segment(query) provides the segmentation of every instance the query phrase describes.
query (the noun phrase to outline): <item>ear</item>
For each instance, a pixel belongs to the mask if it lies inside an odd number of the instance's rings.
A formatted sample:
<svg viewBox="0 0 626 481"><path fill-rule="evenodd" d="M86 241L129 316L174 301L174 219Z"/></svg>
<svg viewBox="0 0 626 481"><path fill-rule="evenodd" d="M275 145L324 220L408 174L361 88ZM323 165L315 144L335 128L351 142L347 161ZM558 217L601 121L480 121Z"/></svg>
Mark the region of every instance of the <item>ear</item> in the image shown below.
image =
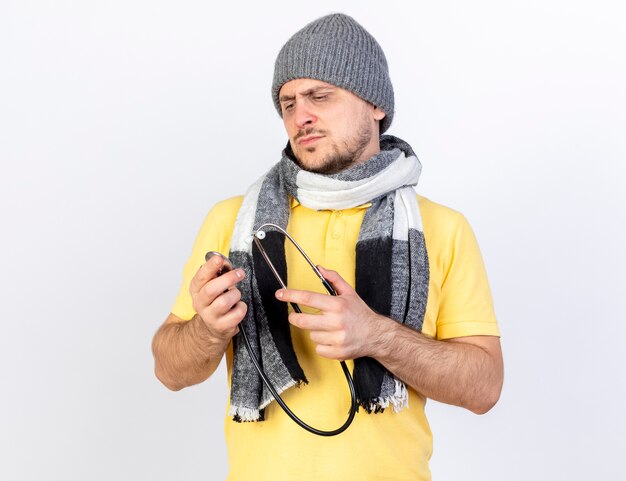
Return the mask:
<svg viewBox="0 0 626 481"><path fill-rule="evenodd" d="M384 111L383 111L378 107L374 106L373 115L374 120L378 120L379 121L383 119L386 115Z"/></svg>

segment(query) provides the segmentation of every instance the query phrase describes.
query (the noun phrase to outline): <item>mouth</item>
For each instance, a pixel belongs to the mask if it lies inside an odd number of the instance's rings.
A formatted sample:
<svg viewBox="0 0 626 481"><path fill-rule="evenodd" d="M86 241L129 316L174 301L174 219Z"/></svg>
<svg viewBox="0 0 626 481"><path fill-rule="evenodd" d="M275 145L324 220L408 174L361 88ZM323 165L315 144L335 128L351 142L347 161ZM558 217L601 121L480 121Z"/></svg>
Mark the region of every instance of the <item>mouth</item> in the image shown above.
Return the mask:
<svg viewBox="0 0 626 481"><path fill-rule="evenodd" d="M298 141L298 144L303 146L307 146L312 144L324 137L321 135L311 135L300 138Z"/></svg>

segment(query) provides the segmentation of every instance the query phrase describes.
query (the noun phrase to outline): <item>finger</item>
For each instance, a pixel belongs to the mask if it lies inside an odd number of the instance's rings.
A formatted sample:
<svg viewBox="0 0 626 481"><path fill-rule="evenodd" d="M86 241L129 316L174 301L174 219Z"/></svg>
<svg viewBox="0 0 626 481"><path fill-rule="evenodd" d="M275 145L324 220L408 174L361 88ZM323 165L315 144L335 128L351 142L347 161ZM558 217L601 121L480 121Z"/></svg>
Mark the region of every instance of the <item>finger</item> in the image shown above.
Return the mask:
<svg viewBox="0 0 626 481"><path fill-rule="evenodd" d="M340 361L344 361L348 359L348 358L345 354L341 349L334 346L326 345L317 345L315 351L316 349L316 354L322 357L326 358Z"/></svg>
<svg viewBox="0 0 626 481"><path fill-rule="evenodd" d="M195 275L191 280L189 290L192 295L198 293L206 283L215 278L216 278L223 265L224 262L222 258L218 256L214 256L206 262L200 267Z"/></svg>
<svg viewBox="0 0 626 481"><path fill-rule="evenodd" d="M226 326L233 327L237 326L244 318L246 314L247 310L247 305L244 301L239 301L236 305L232 307L228 313L224 315L220 318L220 322Z"/></svg>
<svg viewBox="0 0 626 481"><path fill-rule="evenodd" d="M210 322L205 322L208 330L215 336L219 338L225 338L230 339L239 332L239 324L243 319L247 311L247 306L244 302L240 301L226 314L218 317Z"/></svg>
<svg viewBox="0 0 626 481"><path fill-rule="evenodd" d="M203 311L215 301L220 296L226 291L234 289L236 285L245 275L244 271L240 269L236 269L235 271L232 271L208 282L196 293L192 293L192 303L196 312Z"/></svg>
<svg viewBox="0 0 626 481"><path fill-rule="evenodd" d="M311 340L318 345L332 346L339 347L343 346L345 342L345 332L341 331L310 331L309 335Z"/></svg>
<svg viewBox="0 0 626 481"><path fill-rule="evenodd" d="M292 302L323 311L330 310L334 303L333 296L303 290L285 289L279 289L275 294L278 299L285 302Z"/></svg>
<svg viewBox="0 0 626 481"><path fill-rule="evenodd" d="M236 269L211 280L202 287L202 291L207 297L211 298L211 301L227 290L235 287L245 276L243 269Z"/></svg>
<svg viewBox="0 0 626 481"><path fill-rule="evenodd" d="M210 308L215 315L220 316L224 315L230 311L241 299L241 292L235 288L222 293L214 299L210 306Z"/></svg>
<svg viewBox="0 0 626 481"><path fill-rule="evenodd" d="M335 331L338 327L327 317L322 315L298 313L293 312L289 314L288 321L293 325L301 329L321 331Z"/></svg>
<svg viewBox="0 0 626 481"><path fill-rule="evenodd" d="M318 264L318 268L322 274L325 279L330 282L333 287L338 295L354 292L354 290L351 285L344 280L336 271L326 269L322 266Z"/></svg>

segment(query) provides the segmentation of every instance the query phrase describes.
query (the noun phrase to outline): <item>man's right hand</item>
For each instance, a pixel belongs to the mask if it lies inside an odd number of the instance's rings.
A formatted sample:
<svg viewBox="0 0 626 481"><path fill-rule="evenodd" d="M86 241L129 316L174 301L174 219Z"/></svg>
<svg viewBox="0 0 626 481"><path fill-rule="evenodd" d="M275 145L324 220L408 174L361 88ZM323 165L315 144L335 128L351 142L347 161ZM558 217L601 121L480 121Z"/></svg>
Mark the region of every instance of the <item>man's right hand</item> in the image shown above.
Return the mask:
<svg viewBox="0 0 626 481"><path fill-rule="evenodd" d="M235 285L246 277L243 269L235 269L218 276L224 264L224 260L218 256L214 256L202 265L191 281L189 290L191 295L193 308L204 322L211 336L219 340L228 341L239 332L239 324L243 319L247 311L247 305L241 300L241 293Z"/></svg>

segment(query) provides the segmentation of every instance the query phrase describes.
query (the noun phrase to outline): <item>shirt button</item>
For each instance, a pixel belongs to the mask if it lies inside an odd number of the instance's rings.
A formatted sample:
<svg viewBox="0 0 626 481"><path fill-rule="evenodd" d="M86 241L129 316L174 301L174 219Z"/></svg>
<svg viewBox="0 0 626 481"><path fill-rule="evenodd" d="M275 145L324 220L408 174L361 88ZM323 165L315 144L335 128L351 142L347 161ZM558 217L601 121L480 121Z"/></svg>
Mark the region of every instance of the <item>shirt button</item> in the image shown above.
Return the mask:
<svg viewBox="0 0 626 481"><path fill-rule="evenodd" d="M340 238L340 234L337 232L333 232L332 234L332 238L335 239L336 239Z"/></svg>

